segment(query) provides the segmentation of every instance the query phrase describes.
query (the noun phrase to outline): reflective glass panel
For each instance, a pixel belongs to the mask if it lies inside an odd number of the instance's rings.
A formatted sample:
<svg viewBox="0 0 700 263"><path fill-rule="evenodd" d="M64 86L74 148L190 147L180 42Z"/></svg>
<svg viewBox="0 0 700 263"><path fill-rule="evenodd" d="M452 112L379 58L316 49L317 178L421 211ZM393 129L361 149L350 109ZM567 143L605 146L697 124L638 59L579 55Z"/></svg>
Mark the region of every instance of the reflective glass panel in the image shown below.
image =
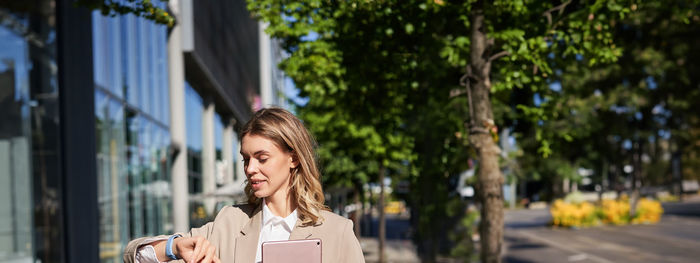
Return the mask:
<svg viewBox="0 0 700 263"><path fill-rule="evenodd" d="M32 222L31 211L31 145L29 110L29 90L31 63L29 56L29 44L18 34L17 29L0 26L0 261L21 259L27 262L31 261L32 249L32 225L22 222ZM10 18L0 18L1 25L5 25L7 19L24 26L28 24L26 20L18 16L10 15ZM9 12L1 8L0 12Z"/></svg>
<svg viewBox="0 0 700 263"><path fill-rule="evenodd" d="M169 140L167 122L163 121L166 109L162 106L168 98L160 93L167 90L167 73L167 27L130 14L107 18L94 11L93 20L96 98L96 110L98 141L99 194L100 216L100 254L102 262L121 262L121 252L129 240L142 236L163 234L172 232L172 219L169 194L170 184L167 151Z"/></svg>
<svg viewBox="0 0 700 263"><path fill-rule="evenodd" d="M98 181L98 202L100 214L99 220L100 226L100 257L103 262L121 262L121 252L128 239L128 220L123 215L126 210L126 200L127 194L126 181L125 126L123 105L97 89L96 94L96 113L97 163L99 180Z"/></svg>

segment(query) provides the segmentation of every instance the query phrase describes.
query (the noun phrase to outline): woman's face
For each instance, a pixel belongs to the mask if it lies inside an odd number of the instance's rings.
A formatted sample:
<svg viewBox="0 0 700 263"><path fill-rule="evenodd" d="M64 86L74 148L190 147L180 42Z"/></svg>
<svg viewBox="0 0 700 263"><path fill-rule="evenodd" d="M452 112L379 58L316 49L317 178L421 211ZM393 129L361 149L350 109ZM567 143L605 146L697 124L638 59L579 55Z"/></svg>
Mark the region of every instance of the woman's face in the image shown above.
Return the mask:
<svg viewBox="0 0 700 263"><path fill-rule="evenodd" d="M242 140L241 153L243 157L245 173L256 197L261 198L269 198L282 201L286 199L290 183L290 169L296 167L297 162L293 160L292 154L279 148L273 141L261 136L248 134L244 136Z"/></svg>

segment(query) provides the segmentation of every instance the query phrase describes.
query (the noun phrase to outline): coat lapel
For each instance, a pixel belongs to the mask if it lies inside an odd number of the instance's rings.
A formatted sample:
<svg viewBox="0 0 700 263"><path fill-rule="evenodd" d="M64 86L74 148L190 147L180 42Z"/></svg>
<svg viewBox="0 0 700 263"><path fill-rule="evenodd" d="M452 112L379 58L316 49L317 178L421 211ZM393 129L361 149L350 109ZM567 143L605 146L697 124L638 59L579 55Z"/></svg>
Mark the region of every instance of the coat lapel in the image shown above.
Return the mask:
<svg viewBox="0 0 700 263"><path fill-rule="evenodd" d="M240 236L236 238L236 243L235 254L234 258L236 263L242 263L255 262L255 258L257 250L257 246L260 233L261 229L262 219L262 214L260 206L253 211L253 216L243 228L240 232Z"/></svg>
<svg viewBox="0 0 700 263"><path fill-rule="evenodd" d="M294 228L290 234L290 236L289 240L293 240L308 239L313 235L313 230L315 226L303 226L301 225L301 221L302 220L298 219Z"/></svg>

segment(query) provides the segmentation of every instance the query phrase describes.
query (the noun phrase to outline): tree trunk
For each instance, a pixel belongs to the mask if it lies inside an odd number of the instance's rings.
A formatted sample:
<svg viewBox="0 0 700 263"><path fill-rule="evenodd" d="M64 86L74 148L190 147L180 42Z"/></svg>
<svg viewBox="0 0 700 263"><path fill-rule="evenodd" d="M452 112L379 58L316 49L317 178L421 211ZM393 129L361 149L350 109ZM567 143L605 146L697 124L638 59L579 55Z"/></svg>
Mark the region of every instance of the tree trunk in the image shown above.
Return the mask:
<svg viewBox="0 0 700 263"><path fill-rule="evenodd" d="M354 187L354 192L353 205L355 209L353 212L353 218L355 219L354 226L354 230L356 237L358 241L361 236L361 226L362 218L364 215L364 204L360 205L361 201L360 194L363 192L357 188L359 187Z"/></svg>
<svg viewBox="0 0 700 263"><path fill-rule="evenodd" d="M498 163L500 151L491 134L492 130L495 126L490 99L490 70L489 45L486 34L486 27L484 23L483 1L479 1L472 6L471 25L470 68L472 72L467 88L472 90L471 102L473 112L471 113L469 142L477 152L479 161L478 176L478 192L481 205L480 238L481 242L481 263L500 262L500 254L502 250L503 236L503 198L502 191L503 177Z"/></svg>
<svg viewBox="0 0 700 263"><path fill-rule="evenodd" d="M629 216L630 220L634 218L636 214L636 207L640 197L640 186L642 171L642 162L641 157L643 153L643 143L641 139L636 139L633 149L634 150L633 157L632 185L632 189L630 197L630 205Z"/></svg>
<svg viewBox="0 0 700 263"><path fill-rule="evenodd" d="M603 194L609 189L609 177L608 175L609 171L609 167L607 159L608 158L604 156L602 160L601 177L601 187L599 192L598 193L598 202L601 203L603 198Z"/></svg>
<svg viewBox="0 0 700 263"><path fill-rule="evenodd" d="M376 231L375 227L373 223L373 210L376 209L378 201L377 203L373 203L375 196L373 189L370 186L369 191L370 195L368 204L369 206L367 210L366 226L367 226L366 230L369 236L370 235L371 236Z"/></svg>
<svg viewBox="0 0 700 263"><path fill-rule="evenodd" d="M683 178L682 173L682 154L680 145L677 141L673 143L673 147L671 161L671 168L672 180L674 185L673 190L674 194L677 194L679 198L679 201L683 202L683 187L682 182Z"/></svg>
<svg viewBox="0 0 700 263"><path fill-rule="evenodd" d="M384 213L385 199L384 183L385 173L385 167L382 165L379 170L380 194L377 207L379 211L379 223L378 221L379 227L378 231L379 245L379 262L381 263L385 262L385 254L386 230L385 211Z"/></svg>

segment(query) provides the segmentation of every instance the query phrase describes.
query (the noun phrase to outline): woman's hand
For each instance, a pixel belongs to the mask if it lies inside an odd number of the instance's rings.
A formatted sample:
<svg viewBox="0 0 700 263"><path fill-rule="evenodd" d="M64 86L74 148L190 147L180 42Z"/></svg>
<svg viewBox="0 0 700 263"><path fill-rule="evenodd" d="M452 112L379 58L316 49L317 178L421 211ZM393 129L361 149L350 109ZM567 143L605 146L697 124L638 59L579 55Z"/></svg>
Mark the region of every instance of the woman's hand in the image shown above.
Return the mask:
<svg viewBox="0 0 700 263"><path fill-rule="evenodd" d="M173 241L173 252L175 255L189 263L221 263L220 259L216 255L216 247L203 237L182 238L175 238Z"/></svg>

